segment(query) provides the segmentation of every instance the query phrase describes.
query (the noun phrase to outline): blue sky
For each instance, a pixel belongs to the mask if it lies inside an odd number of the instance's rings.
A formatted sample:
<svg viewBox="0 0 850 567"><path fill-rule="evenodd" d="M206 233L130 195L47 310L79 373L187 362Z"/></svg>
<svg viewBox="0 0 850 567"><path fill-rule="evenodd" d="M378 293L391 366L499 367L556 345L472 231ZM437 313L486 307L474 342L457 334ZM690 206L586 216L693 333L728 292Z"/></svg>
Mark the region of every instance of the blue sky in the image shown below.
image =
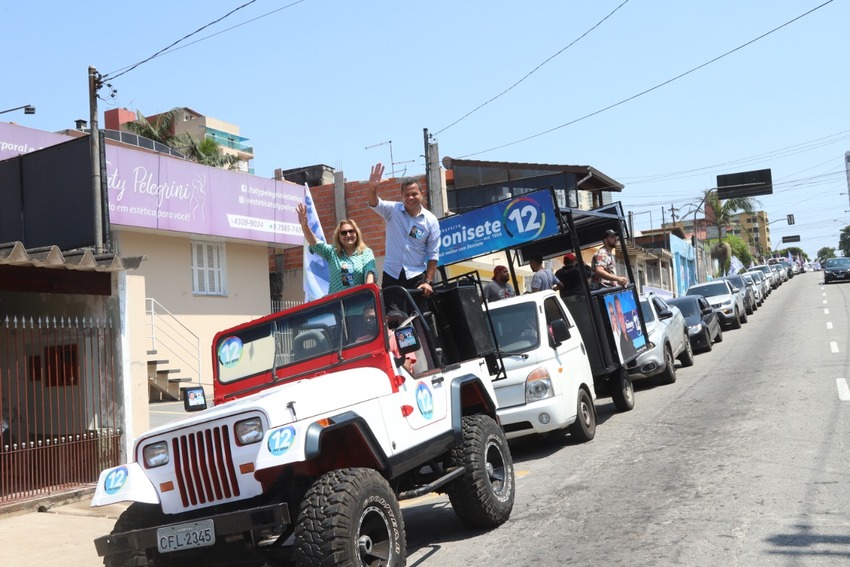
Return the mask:
<svg viewBox="0 0 850 567"><path fill-rule="evenodd" d="M258 0L165 53L111 81L117 97L99 103L101 112L115 105L152 114L181 105L238 125L255 150L255 173L270 178L275 170L322 163L344 170L347 179L366 179L372 162L390 162L390 145L397 175L424 172L423 127L436 134L441 156L525 162L591 165L626 185L619 199L636 214L637 228L657 227L672 205L682 213L692 208L719 174L771 168L775 193L758 199L773 221L795 213L796 225L789 228L784 220L771 225L772 245L779 248L782 236L800 234L802 248L812 255L822 246L837 246L839 230L850 223L844 155L850 148L850 76L848 72L850 1L838 0L721 59L643 95L589 117L582 118L663 83L751 41L822 4L826 0L681 2L649 0L543 1L403 1ZM152 1L134 5L96 0L80 3L34 0L0 4L0 20L4 21L1 110L31 103L38 114L6 113L2 119L50 131L73 127L75 119L88 117L87 68L113 76L246 2ZM453 125L461 117L510 87L552 56L550 60L504 94ZM563 49L613 12L611 16L568 49ZM521 143L512 142L567 124Z"/></svg>

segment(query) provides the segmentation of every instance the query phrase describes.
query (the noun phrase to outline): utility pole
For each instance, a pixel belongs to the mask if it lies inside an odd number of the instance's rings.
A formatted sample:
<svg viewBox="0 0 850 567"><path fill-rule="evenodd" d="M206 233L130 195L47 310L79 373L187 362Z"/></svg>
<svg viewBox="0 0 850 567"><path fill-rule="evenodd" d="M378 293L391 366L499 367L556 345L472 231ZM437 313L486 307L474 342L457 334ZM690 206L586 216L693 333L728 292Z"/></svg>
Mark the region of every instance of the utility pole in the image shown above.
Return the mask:
<svg viewBox="0 0 850 567"><path fill-rule="evenodd" d="M430 141L430 135L427 128L423 128L423 132L426 166L426 178L428 186L428 201L430 210L439 218L446 216L447 210L443 199L442 182L442 178L440 174L440 164L438 144Z"/></svg>
<svg viewBox="0 0 850 567"><path fill-rule="evenodd" d="M98 120L97 91L102 87L101 74L91 65L88 70L90 113L90 146L92 177L92 192L94 212L94 236L95 254L103 254L103 225L102 218L103 214L102 201L101 178L100 147Z"/></svg>
<svg viewBox="0 0 850 567"><path fill-rule="evenodd" d="M671 213L672 224L675 225L676 221L676 213L678 209L674 207L675 206L671 203L670 211Z"/></svg>

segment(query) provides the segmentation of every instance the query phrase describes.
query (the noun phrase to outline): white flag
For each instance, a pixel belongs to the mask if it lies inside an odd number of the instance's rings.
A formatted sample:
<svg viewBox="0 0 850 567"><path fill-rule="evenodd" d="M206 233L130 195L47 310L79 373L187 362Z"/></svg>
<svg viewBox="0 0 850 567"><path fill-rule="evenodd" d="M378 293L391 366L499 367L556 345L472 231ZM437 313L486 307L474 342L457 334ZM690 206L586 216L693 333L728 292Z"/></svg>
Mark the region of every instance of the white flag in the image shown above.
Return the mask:
<svg viewBox="0 0 850 567"><path fill-rule="evenodd" d="M303 250L303 287L305 295L305 301L312 301L327 295L329 283L329 272L327 264L324 259L317 255L309 252L306 241ZM308 225L318 241L325 242L325 238L309 188L305 183L305 205L307 209L307 217Z"/></svg>
<svg viewBox="0 0 850 567"><path fill-rule="evenodd" d="M741 261L737 257L733 255L730 261L730 267L728 275L735 275L742 271L744 267Z"/></svg>

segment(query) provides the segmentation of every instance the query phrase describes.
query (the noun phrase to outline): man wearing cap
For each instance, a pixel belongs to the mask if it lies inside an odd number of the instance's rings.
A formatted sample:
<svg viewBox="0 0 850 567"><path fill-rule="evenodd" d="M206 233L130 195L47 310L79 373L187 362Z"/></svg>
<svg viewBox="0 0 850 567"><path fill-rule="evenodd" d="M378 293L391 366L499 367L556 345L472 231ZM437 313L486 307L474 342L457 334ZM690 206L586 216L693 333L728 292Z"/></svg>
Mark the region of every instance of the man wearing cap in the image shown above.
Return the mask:
<svg viewBox="0 0 850 567"><path fill-rule="evenodd" d="M625 287L628 283L628 279L624 277L615 275L615 260L613 253L618 240L618 236L617 232L611 229L606 229L603 244L594 255L591 264L591 289L596 289L619 286Z"/></svg>
<svg viewBox="0 0 850 567"><path fill-rule="evenodd" d="M566 253L563 259L564 266L555 272L555 276L557 280L556 286L560 291L561 297L565 297L577 293L581 293L583 289L582 276L582 270L580 269L576 260L576 256L572 253Z"/></svg>
<svg viewBox="0 0 850 567"><path fill-rule="evenodd" d="M509 279L509 272L507 267L503 265L499 265L495 267L492 280L485 285L483 289L484 299L489 302L512 297L516 295L513 287L508 283Z"/></svg>

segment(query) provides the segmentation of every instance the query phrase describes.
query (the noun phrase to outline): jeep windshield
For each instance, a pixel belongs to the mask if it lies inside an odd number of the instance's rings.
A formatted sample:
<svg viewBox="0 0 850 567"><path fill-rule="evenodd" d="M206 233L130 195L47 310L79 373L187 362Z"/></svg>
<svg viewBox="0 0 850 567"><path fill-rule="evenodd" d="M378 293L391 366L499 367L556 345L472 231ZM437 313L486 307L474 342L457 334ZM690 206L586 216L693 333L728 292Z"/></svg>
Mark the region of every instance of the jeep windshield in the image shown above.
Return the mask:
<svg viewBox="0 0 850 567"><path fill-rule="evenodd" d="M503 354L519 354L533 350L539 346L538 325L536 302L526 302L501 308L491 307L490 314L498 344Z"/></svg>
<svg viewBox="0 0 850 567"><path fill-rule="evenodd" d="M214 345L219 383L228 383L274 370L296 365L332 354L341 354L348 348L374 340L378 334L376 302L374 293L366 290L336 300L324 302L305 309L295 310L288 314L265 319L237 327L230 333L220 336ZM334 361L316 361L315 366L332 365Z"/></svg>

